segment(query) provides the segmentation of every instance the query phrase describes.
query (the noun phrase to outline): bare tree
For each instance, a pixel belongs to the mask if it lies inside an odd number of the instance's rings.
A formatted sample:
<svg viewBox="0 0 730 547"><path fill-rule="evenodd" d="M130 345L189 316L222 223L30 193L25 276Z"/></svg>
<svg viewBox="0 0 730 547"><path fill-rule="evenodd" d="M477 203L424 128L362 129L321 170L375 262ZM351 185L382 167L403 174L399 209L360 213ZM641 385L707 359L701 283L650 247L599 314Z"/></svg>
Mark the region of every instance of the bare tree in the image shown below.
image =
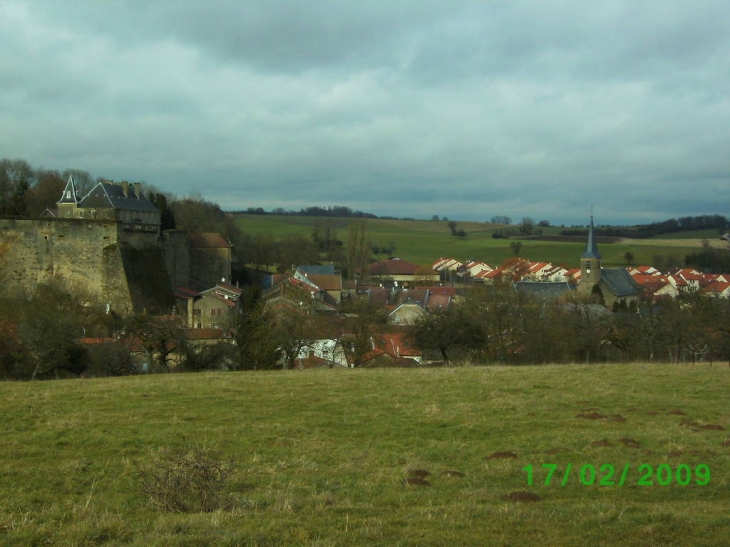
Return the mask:
<svg viewBox="0 0 730 547"><path fill-rule="evenodd" d="M352 280L355 279L356 274L359 270L362 279L366 274L366 267L370 254L371 244L368 238L367 219L362 218L350 224L349 228L347 248L347 271L348 279Z"/></svg>

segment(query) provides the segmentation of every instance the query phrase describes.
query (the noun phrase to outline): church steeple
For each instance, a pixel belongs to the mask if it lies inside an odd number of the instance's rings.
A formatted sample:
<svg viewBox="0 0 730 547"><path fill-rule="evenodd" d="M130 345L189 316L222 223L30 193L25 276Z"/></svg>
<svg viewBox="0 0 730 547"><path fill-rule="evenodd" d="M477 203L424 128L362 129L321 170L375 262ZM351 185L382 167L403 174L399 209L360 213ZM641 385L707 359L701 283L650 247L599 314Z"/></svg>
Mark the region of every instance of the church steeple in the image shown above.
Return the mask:
<svg viewBox="0 0 730 547"><path fill-rule="evenodd" d="M593 215L591 214L590 224L589 228L588 237L586 245L586 249L581 258L589 259L593 259L600 260L601 256L598 250L597 245L596 239L594 233L594 226Z"/></svg>
<svg viewBox="0 0 730 547"><path fill-rule="evenodd" d="M594 286L600 282L601 276L601 256L598 250L597 245L596 237L594 233L594 224L592 210L585 251L581 257L581 281L579 286L582 292L587 292L592 290Z"/></svg>

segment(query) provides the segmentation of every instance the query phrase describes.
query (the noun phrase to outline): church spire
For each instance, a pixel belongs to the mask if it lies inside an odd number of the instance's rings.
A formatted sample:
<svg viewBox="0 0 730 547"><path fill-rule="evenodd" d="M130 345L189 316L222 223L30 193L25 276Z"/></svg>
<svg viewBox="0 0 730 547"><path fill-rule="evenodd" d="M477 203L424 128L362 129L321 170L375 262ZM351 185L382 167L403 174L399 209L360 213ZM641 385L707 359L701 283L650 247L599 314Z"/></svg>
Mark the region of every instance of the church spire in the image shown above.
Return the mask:
<svg viewBox="0 0 730 547"><path fill-rule="evenodd" d="M585 251L581 257L583 259L600 259L601 257L597 247L597 243L596 238L594 232L594 225L592 209L591 207L591 216L587 242Z"/></svg>

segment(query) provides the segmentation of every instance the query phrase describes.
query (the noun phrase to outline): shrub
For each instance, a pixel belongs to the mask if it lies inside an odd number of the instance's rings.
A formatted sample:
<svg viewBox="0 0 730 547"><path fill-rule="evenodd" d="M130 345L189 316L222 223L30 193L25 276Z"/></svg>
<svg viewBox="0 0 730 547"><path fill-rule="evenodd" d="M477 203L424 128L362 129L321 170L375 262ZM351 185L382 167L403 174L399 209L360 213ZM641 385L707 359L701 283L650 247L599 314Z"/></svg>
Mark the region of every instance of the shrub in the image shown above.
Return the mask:
<svg viewBox="0 0 730 547"><path fill-rule="evenodd" d="M167 512L211 512L229 506L230 496L226 489L226 482L233 470L233 461L222 461L214 449L188 443L181 448L173 449L164 447L151 454L149 462L137 474L135 478L141 489L158 509Z"/></svg>

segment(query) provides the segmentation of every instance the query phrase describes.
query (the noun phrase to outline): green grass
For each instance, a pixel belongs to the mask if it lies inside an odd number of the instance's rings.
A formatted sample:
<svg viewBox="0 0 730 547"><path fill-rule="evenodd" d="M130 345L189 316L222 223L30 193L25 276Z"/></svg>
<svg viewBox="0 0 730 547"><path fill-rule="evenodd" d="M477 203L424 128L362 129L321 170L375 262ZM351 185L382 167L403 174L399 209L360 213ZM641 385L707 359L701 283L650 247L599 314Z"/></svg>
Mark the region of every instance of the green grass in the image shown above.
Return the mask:
<svg viewBox="0 0 730 547"><path fill-rule="evenodd" d="M0 384L0 415L4 419L0 450L0 544L7 546L48 545L221 545L380 545L384 546L501 545L579 546L592 545L722 546L730 544L730 452L727 395L730 385L730 369L725 366L632 365L343 370L162 375L130 378ZM216 446L222 455L238 461L230 484L237 503L233 509L206 514L169 514L156 512L131 478L157 448L178 446L186 440ZM625 486L582 486L575 471L566 486L544 484L543 462L557 464L561 473L567 465L631 465ZM637 486L639 464L710 466L711 484ZM427 470L429 486L402 484L416 470ZM504 495L526 491L542 498L535 502L504 501ZM535 484L528 486L524 466L536 467ZM489 459L494 452L513 452L515 459Z"/></svg>
<svg viewBox="0 0 730 547"><path fill-rule="evenodd" d="M369 238L376 244L386 245L393 241L396 246L395 256L422 265L430 265L442 257L452 257L463 261L470 259L479 260L495 266L514 255L510 245L512 240L492 238L492 233L501 226L484 223L470 222L458 222L458 228L466 231L468 235L463 239L452 236L446 221L370 219L368 223ZM675 256L682 264L686 255L700 248L685 241L673 239L652 239L648 240L633 240L599 245L605 267L626 266L625 252L630 251L634 254L634 264L652 264L654 255ZM316 217L263 215L236 215L236 221L244 232L253 235L270 235L277 239L288 234L297 233L310 236ZM584 243L544 241L524 239L520 256L535 261L543 261L573 267L579 267L580 257L585 247ZM344 218L330 219L338 237L346 244L349 224L355 220ZM563 228L552 227L544 229L546 234L555 235Z"/></svg>

